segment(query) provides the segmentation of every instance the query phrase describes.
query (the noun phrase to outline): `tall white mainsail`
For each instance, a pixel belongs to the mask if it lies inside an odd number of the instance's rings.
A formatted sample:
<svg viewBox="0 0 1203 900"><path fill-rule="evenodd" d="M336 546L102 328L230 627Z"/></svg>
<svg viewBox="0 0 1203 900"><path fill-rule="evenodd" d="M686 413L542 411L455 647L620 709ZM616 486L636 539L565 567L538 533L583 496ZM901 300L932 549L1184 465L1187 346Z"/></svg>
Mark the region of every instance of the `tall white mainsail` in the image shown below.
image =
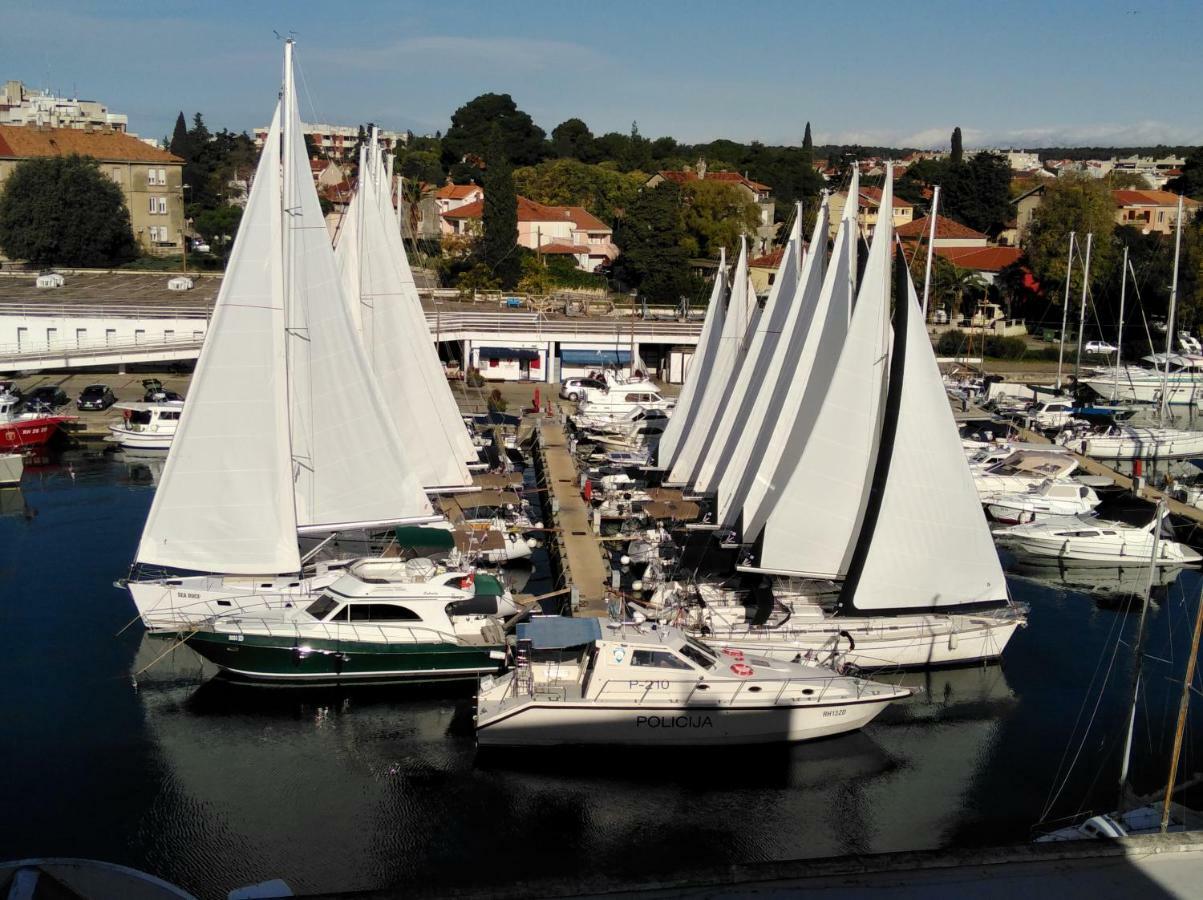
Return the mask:
<svg viewBox="0 0 1203 900"><path fill-rule="evenodd" d="M714 362L705 388L697 402L696 412L684 436L684 441L667 481L673 484L691 484L696 476L699 464L719 421L723 416L746 346L761 311L749 277L746 240L741 237L741 249L733 277L730 297Z"/></svg>
<svg viewBox="0 0 1203 900"><path fill-rule="evenodd" d="M300 569L290 457L285 352L285 305L282 273L280 108L276 108L175 437L136 552L138 563L183 569L236 574L282 573Z"/></svg>
<svg viewBox="0 0 1203 900"><path fill-rule="evenodd" d="M725 250L722 250L700 336L673 413L658 445L657 460L660 469L670 470L682 446L685 434L693 420L699 402L711 374L723 328L727 290L727 267Z"/></svg>
<svg viewBox="0 0 1203 900"><path fill-rule="evenodd" d="M725 412L718 420L708 447L701 458L693 484L695 490L704 493L716 490L740 435L748 428L750 422L761 422L750 418L752 403L766 388L766 376L772 365L785 322L796 300L802 255L801 204L796 207L794 221L770 292L739 366Z"/></svg>
<svg viewBox="0 0 1203 900"><path fill-rule="evenodd" d="M403 286L388 234L398 228L386 187L385 176L374 142L361 148L358 186L340 229L335 253L353 319L357 320L363 347L397 432L422 436L407 443L419 481L425 488L460 487L471 484L471 475L452 434L446 433L438 408L439 399L426 387L422 349L431 342L424 320L416 332L410 308L411 300ZM456 422L456 431L466 433L461 420Z"/></svg>
<svg viewBox="0 0 1203 900"><path fill-rule="evenodd" d="M742 516L743 541L750 542L756 539L800 460L824 401L845 343L852 312L858 248L857 208L855 203L847 203L835 238L830 263L824 276L821 291L812 312L806 305L800 313L804 318L795 332L802 341L794 371L779 415L775 417L762 456L750 458L761 462L750 466L742 481L744 494L729 509L722 521L731 525L733 517ZM859 174L854 169L849 190L849 197L858 196Z"/></svg>
<svg viewBox="0 0 1203 900"><path fill-rule="evenodd" d="M883 213L878 219L852 318L832 379L798 464L794 467L766 521L758 568L775 572L823 578L838 578L844 576L861 522L880 433L889 349L890 256L893 242L892 216ZM892 209L892 184L887 172L880 209ZM848 205L856 205L855 195L850 195Z"/></svg>
<svg viewBox="0 0 1203 900"><path fill-rule="evenodd" d="M1008 597L1001 565L972 478L910 275L900 260L896 265L905 289L898 291L894 329L902 336L891 356L891 368L901 365L903 370L890 376L897 389L887 404L887 418L894 418L892 452L883 461L878 490L861 532L841 602L852 610L870 612L1002 604Z"/></svg>
<svg viewBox="0 0 1203 900"><path fill-rule="evenodd" d="M775 427L794 423L815 354L803 355L810 329L822 329L831 294L823 294L829 214L828 198L824 196L816 217L809 251L802 262L794 299L789 305L772 358L758 390L754 390L745 427L734 429L728 443L728 454L717 488L717 522L728 527L733 526L742 510L752 480L762 467L770 465L767 454ZM810 338L812 351L818 338ZM820 297L825 301L820 309Z"/></svg>

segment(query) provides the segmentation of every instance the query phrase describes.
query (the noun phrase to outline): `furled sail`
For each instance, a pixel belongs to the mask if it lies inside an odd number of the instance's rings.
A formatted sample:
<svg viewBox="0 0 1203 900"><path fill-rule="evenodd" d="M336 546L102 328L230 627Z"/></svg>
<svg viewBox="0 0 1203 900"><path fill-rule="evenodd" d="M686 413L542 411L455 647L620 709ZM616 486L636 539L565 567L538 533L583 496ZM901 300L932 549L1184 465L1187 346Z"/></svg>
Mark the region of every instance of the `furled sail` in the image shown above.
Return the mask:
<svg viewBox="0 0 1203 900"><path fill-rule="evenodd" d="M757 396L765 392L766 378L773 362L786 321L798 295L802 238L801 225L801 204L795 210L795 218L768 296L738 370L726 408L726 413L719 418L708 446L704 451L693 484L696 491L704 493L716 490L740 436L749 426L751 419L751 408Z"/></svg>
<svg viewBox="0 0 1203 900"><path fill-rule="evenodd" d="M820 297L830 301L830 292L823 294L824 276L826 272L826 245L829 222L829 203L825 196L817 214L811 238L811 248L800 261L800 272L793 299L787 307L775 348L758 390L753 391L744 427L733 429L725 453L727 457L717 488L717 521L728 528L734 526L749 490L750 482L767 462L769 444L776 426L794 422L814 354L804 357L803 352L811 328L821 329L829 302L820 310Z"/></svg>
<svg viewBox="0 0 1203 900"><path fill-rule="evenodd" d="M719 421L724 414L748 340L759 316L760 308L749 278L746 240L741 237L741 249L733 277L730 297L712 370L696 407L696 413L685 434L683 444L667 480L671 484L692 484L700 462Z"/></svg>
<svg viewBox="0 0 1203 900"><path fill-rule="evenodd" d="M398 226L389 201L387 209L380 200L385 176L373 144L361 148L358 187L347 211L335 251L346 296L368 360L398 434L422 436L408 441L405 447L413 461L419 481L425 488L460 487L471 484L471 475L452 434L446 433L438 408L439 399L427 388L423 371L423 345L431 343L424 321L417 332L408 306L412 302L403 287L388 234ZM461 420L455 422L457 432L466 433Z"/></svg>
<svg viewBox="0 0 1203 900"><path fill-rule="evenodd" d="M364 354L343 290L334 254L311 176L297 106L288 44L283 100L285 284L288 343L287 352L294 483L298 530L316 532L428 519L434 515Z"/></svg>
<svg viewBox="0 0 1203 900"><path fill-rule="evenodd" d="M846 204L833 246L832 254L814 310L804 306L800 312L804 318L795 333L801 344L779 415L774 417L763 455L758 464L750 466L743 480L745 496L730 507L724 522L730 525L733 517L742 517L743 541L751 543L761 534L766 521L799 463L825 399L846 340L853 304L858 244L857 210L855 204ZM848 196L856 196L859 180L854 170Z"/></svg>
<svg viewBox="0 0 1203 900"><path fill-rule="evenodd" d="M727 289L727 268L725 250L722 250L701 332L673 413L658 445L657 460L660 468L670 470L679 452L711 373L723 327Z"/></svg>
<svg viewBox="0 0 1203 900"><path fill-rule="evenodd" d="M144 528L137 555L138 563L185 569L236 574L283 573L299 569L289 443L280 195L280 109L278 105L268 134L172 446Z"/></svg>
<svg viewBox="0 0 1203 900"><path fill-rule="evenodd" d="M891 216L881 215L878 219L849 329L823 403L796 467L792 471L766 521L758 568L774 572L824 578L843 578L860 528L880 432L889 349L890 265L893 237ZM882 210L892 209L892 184L887 174L881 205ZM856 205L855 195L850 194L848 205Z"/></svg>
<svg viewBox="0 0 1203 900"><path fill-rule="evenodd" d="M887 417L894 417L891 454L882 457L869 507L840 601L846 611L871 613L1000 605L1008 598L1001 566L969 468L930 340L926 332L913 282L903 260L895 263L898 282L894 328L897 336L891 360L891 395L886 404Z"/></svg>

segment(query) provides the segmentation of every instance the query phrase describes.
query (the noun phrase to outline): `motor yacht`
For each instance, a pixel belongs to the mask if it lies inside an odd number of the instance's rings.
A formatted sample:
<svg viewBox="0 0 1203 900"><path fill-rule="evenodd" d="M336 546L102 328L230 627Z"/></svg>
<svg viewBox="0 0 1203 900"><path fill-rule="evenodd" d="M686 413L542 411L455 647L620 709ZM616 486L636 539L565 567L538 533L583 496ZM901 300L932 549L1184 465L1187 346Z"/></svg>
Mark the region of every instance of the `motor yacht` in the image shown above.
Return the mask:
<svg viewBox="0 0 1203 900"><path fill-rule="evenodd" d="M107 426L110 434L105 440L117 444L124 449L137 450L168 450L175 435L183 409L183 401L162 401L158 402L128 402L115 404L114 409L122 411L122 418Z"/></svg>
<svg viewBox="0 0 1203 900"><path fill-rule="evenodd" d="M1001 492L982 496L983 504L992 519L1005 524L1018 524L1047 519L1051 517L1081 516L1090 515L1102 502L1093 488L1076 482L1047 479L1023 492Z"/></svg>
<svg viewBox="0 0 1203 900"><path fill-rule="evenodd" d="M1146 526L1139 527L1120 522L1066 518L1041 521L996 529L994 533L998 545L1029 556L1105 565L1127 565L1188 566L1203 562L1203 557L1190 547L1167 536L1155 537L1156 518Z"/></svg>

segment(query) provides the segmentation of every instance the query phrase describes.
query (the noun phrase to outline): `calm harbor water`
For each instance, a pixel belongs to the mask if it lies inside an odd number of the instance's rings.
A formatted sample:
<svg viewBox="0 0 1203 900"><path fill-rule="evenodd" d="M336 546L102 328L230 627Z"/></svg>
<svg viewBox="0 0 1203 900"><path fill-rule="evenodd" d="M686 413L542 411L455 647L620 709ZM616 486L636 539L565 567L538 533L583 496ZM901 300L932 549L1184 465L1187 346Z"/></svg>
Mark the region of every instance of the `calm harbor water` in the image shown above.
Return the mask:
<svg viewBox="0 0 1203 900"><path fill-rule="evenodd" d="M891 709L860 734L794 747L698 754L645 752L477 754L471 731L472 689L466 688L325 690L249 688L212 680L213 669L182 647L135 675L172 646L142 633L127 595L111 586L131 559L153 491L154 469L111 456L71 451L53 462L30 466L20 490L0 493L0 624L7 639L0 666L7 715L0 726L1 858L47 855L93 857L145 869L204 897L222 897L232 886L279 876L301 892L397 887L420 893L539 877L643 876L700 865L1024 841L1047 805L1061 766L1074 754L1087 720L1094 724L1053 814L1112 807L1131 653L1116 637L1133 634L1136 616L1117 595L1142 588L1141 575L1024 570L1010 581L1015 598L1031 603L1031 625L1012 641L1003 664L904 676L924 691ZM1151 613L1145 699L1138 718L1134 778L1138 789L1151 792L1163 781L1171 727L1201 579L1190 571L1158 589ZM1203 768L1203 750L1191 741L1181 767L1185 776Z"/></svg>

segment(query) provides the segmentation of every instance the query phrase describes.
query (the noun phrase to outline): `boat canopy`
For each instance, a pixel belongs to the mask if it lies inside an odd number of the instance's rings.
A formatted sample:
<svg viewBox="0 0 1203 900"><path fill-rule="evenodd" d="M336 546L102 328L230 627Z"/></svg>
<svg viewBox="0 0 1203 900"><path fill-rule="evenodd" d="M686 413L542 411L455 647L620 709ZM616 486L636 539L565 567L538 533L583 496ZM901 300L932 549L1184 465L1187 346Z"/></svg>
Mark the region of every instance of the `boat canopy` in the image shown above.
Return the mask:
<svg viewBox="0 0 1203 900"><path fill-rule="evenodd" d="M452 533L449 529L417 526L399 526L394 529L394 534L397 544L402 548L417 551L450 551L454 546L454 538Z"/></svg>
<svg viewBox="0 0 1203 900"><path fill-rule="evenodd" d="M517 627L517 636L519 641L530 640L533 650L550 650L570 648L587 645L601 639L602 635L600 621L596 618L573 618L558 616L535 616L527 623L520 623Z"/></svg>

